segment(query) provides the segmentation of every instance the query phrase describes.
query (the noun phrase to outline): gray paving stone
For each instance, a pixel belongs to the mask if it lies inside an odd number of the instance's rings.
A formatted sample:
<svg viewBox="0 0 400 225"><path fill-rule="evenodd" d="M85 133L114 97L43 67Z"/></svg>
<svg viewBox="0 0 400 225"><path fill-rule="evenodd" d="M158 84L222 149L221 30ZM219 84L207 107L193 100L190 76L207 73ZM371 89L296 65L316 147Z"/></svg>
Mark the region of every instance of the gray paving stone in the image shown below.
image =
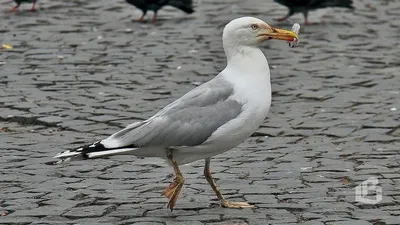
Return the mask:
<svg viewBox="0 0 400 225"><path fill-rule="evenodd" d="M399 217L397 216L393 216L389 217L383 218L380 220L386 224L391 225L398 224L399 222Z"/></svg>
<svg viewBox="0 0 400 225"><path fill-rule="evenodd" d="M71 207L59 206L42 206L42 207L25 210L18 210L12 213L12 216L34 216L38 217L43 216L50 216L55 215L57 216L62 214Z"/></svg>
<svg viewBox="0 0 400 225"><path fill-rule="evenodd" d="M248 223L246 221L242 220L227 220L225 221L217 222L205 223L208 225L229 225L233 224L238 225L248 225Z"/></svg>
<svg viewBox="0 0 400 225"><path fill-rule="evenodd" d="M166 221L166 225L201 225L205 224L197 221L182 222L174 221Z"/></svg>
<svg viewBox="0 0 400 225"><path fill-rule="evenodd" d="M99 116L96 116L90 117L87 119L92 120L98 122L105 122L114 120L119 119L120 119L120 117L112 116L103 115Z"/></svg>
<svg viewBox="0 0 400 225"><path fill-rule="evenodd" d="M179 221L196 221L205 222L210 222L219 221L220 219L220 215L194 215L192 216L180 216L176 217L176 220Z"/></svg>
<svg viewBox="0 0 400 225"><path fill-rule="evenodd" d="M366 221L352 220L347 220L343 221L340 221L328 223L326 224L335 225L345 225L349 224L360 225L371 225L372 223Z"/></svg>
<svg viewBox="0 0 400 225"><path fill-rule="evenodd" d="M132 224L139 225L155 225L160 224L160 225L164 223L152 222L137 222Z"/></svg>
<svg viewBox="0 0 400 225"><path fill-rule="evenodd" d="M148 210L144 209L138 208L136 206L134 207L127 205L121 205L114 211L109 214L109 216L118 217L139 217L143 215Z"/></svg>
<svg viewBox="0 0 400 225"><path fill-rule="evenodd" d="M337 137L346 137L352 133L357 128L347 127L332 127L334 128L330 128L324 131L323 130L323 135L324 134Z"/></svg>
<svg viewBox="0 0 400 225"><path fill-rule="evenodd" d="M389 142L396 142L400 140L400 138L396 137L394 137L387 135L383 135L375 134L373 135L368 135L364 140L364 141L369 142L384 142L382 143Z"/></svg>
<svg viewBox="0 0 400 225"><path fill-rule="evenodd" d="M26 112L18 110L10 109L2 109L0 114L0 118L4 119L2 120L10 119L12 117L25 115L26 113Z"/></svg>
<svg viewBox="0 0 400 225"><path fill-rule="evenodd" d="M8 216L4 216L6 217L1 217L0 224L30 224L35 221L38 220L36 217L25 217L17 216L19 217Z"/></svg>
<svg viewBox="0 0 400 225"><path fill-rule="evenodd" d="M332 96L333 96L335 92L330 90L325 91L321 90L323 91L312 91L304 92L304 93L300 95L300 99L301 98L312 100L323 101L328 99Z"/></svg>
<svg viewBox="0 0 400 225"><path fill-rule="evenodd" d="M47 124L56 124L61 122L65 120L66 118L61 117L57 116L47 116L49 117L44 117L38 118L38 121L40 121Z"/></svg>
<svg viewBox="0 0 400 225"><path fill-rule="evenodd" d="M95 217L99 217L107 213L107 211L114 211L115 206L109 205L97 206L96 205L92 206L76 207L75 207L69 210L65 213L62 215L68 218L75 219L80 218Z"/></svg>
<svg viewBox="0 0 400 225"><path fill-rule="evenodd" d="M173 211L173 213L168 210L165 210L165 208L161 208L163 209L160 209L149 211L147 213L148 216L161 217L168 217L175 216L173 217L179 216L183 217L186 216L197 215L197 212L193 210L178 210L178 209Z"/></svg>
<svg viewBox="0 0 400 225"><path fill-rule="evenodd" d="M254 204L261 203L276 203L277 201L276 197L272 195L244 195L244 198L249 202Z"/></svg>
<svg viewBox="0 0 400 225"><path fill-rule="evenodd" d="M137 217L139 218L135 218L123 220L117 223L119 225L134 224L138 223L147 222L156 224L158 223L162 224L169 220L171 220L166 218L160 217Z"/></svg>
<svg viewBox="0 0 400 225"><path fill-rule="evenodd" d="M305 204L287 203L276 203L274 204L259 204L256 206L263 208L280 209L292 210L297 211L302 211L307 209L310 208L309 206Z"/></svg>
<svg viewBox="0 0 400 225"><path fill-rule="evenodd" d="M308 225L324 225L324 223L320 221L310 220L312 221L306 221L301 224Z"/></svg>

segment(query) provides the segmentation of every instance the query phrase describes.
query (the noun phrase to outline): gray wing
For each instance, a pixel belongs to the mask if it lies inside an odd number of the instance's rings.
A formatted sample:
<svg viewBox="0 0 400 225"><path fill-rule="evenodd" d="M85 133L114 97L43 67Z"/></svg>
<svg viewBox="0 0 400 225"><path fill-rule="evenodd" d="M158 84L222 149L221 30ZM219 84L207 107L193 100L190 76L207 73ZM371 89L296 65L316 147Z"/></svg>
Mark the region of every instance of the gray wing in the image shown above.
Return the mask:
<svg viewBox="0 0 400 225"><path fill-rule="evenodd" d="M227 81L222 78L217 77L212 80L194 89L174 102L167 106L151 118L145 121L132 124L101 142L106 148L137 147L164 146L193 146L201 144L209 138L219 127L238 116L242 110L242 104L229 98L234 92L232 85Z"/></svg>

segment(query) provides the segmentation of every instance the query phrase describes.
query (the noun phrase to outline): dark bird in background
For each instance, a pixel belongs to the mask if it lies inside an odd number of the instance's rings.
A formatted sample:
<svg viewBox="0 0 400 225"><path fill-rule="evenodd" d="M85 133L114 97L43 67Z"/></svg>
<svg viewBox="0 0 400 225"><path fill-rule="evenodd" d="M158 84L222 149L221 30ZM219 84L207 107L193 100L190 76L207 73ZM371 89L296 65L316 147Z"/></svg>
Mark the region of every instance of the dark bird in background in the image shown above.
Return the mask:
<svg viewBox="0 0 400 225"><path fill-rule="evenodd" d="M352 5L352 0L273 0L276 2L289 8L289 11L287 15L281 18L275 20L282 21L283 21L287 19L291 16L296 13L303 13L303 14L305 18L305 24L310 24L308 20L308 11L310 10L314 10L329 7L340 7L354 9Z"/></svg>
<svg viewBox="0 0 400 225"><path fill-rule="evenodd" d="M32 6L31 11L36 11L35 5L37 0L14 0L14 1L17 5L14 7L8 10L8 12L13 12L17 11L19 7L21 4L22 3L32 3Z"/></svg>
<svg viewBox="0 0 400 225"><path fill-rule="evenodd" d="M148 10L154 11L154 15L152 20L153 24L156 21L157 11L163 7L167 5L169 5L177 8L189 14L194 12L192 4L192 0L127 0L125 1L132 5L142 10L143 14L142 15L138 20L139 21L143 21L144 17L146 14Z"/></svg>

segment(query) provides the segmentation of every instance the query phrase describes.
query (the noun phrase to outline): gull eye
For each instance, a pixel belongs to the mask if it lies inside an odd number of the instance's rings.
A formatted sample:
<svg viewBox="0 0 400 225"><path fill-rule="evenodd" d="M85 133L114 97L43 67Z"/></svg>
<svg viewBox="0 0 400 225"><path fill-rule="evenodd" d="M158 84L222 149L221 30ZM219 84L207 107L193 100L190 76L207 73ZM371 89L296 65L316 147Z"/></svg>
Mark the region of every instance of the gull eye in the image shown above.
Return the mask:
<svg viewBox="0 0 400 225"><path fill-rule="evenodd" d="M252 24L251 27L253 30L257 30L259 28L257 24Z"/></svg>

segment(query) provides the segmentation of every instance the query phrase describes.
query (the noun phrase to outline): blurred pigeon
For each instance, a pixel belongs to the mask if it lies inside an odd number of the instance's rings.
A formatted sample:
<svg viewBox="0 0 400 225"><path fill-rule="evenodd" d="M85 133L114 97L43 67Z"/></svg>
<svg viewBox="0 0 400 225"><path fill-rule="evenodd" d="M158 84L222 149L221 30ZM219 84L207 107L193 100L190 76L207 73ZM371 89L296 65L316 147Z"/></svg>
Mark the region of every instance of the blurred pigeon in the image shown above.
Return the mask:
<svg viewBox="0 0 400 225"><path fill-rule="evenodd" d="M285 6L289 8L289 11L287 15L281 18L275 20L282 21L283 21L287 19L294 14L299 12L303 13L303 14L305 18L305 24L310 24L308 20L308 11L310 10L314 10L322 8L331 7L341 7L353 9L355 8L352 5L352 0L273 0L276 2Z"/></svg>
<svg viewBox="0 0 400 225"><path fill-rule="evenodd" d="M14 1L17 5L14 7L8 10L8 12L13 12L17 11L21 3L33 3L32 6L31 11L36 11L35 5L37 0L14 0Z"/></svg>
<svg viewBox="0 0 400 225"><path fill-rule="evenodd" d="M146 14L148 10L150 10L154 11L154 15L152 21L152 22L156 22L157 11L163 7L167 5L169 5L177 8L189 14L194 12L192 4L192 0L127 0L125 1L132 5L142 10L143 14L138 20L139 21L143 21L144 17Z"/></svg>

